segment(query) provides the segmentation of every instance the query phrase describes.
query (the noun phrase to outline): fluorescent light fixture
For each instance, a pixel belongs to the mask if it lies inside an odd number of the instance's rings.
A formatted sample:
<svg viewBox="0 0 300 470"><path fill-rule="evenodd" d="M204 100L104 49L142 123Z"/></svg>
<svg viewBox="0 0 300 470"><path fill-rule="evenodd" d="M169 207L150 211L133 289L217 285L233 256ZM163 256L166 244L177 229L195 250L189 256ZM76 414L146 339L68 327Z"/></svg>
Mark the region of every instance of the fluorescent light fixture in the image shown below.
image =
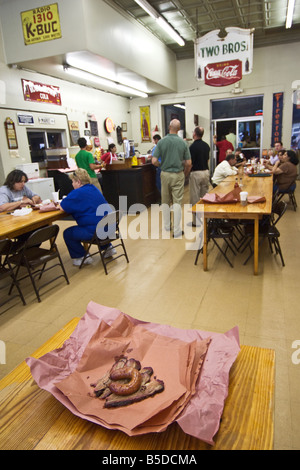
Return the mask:
<svg viewBox="0 0 300 470"><path fill-rule="evenodd" d="M185 42L180 36L162 16L160 16L158 12L145 0L135 0L136 3L143 8L145 12L155 19L158 25L173 39L181 46L185 46Z"/></svg>
<svg viewBox="0 0 300 470"><path fill-rule="evenodd" d="M68 66L67 64L63 66L65 72L73 76L81 79L86 80L94 84L106 87L127 93L131 95L147 98L148 94L141 91L104 78L94 74L81 70L77 68Z"/></svg>
<svg viewBox="0 0 300 470"><path fill-rule="evenodd" d="M291 27L292 25L293 16L294 12L295 0L288 0L287 12L286 21L286 27L287 29Z"/></svg>
<svg viewBox="0 0 300 470"><path fill-rule="evenodd" d="M169 34L169 36L177 42L180 46L184 46L185 44L185 42L179 35L162 17L158 17L156 20L157 24Z"/></svg>
<svg viewBox="0 0 300 470"><path fill-rule="evenodd" d="M153 18L155 19L158 18L159 14L158 13L147 1L141 0L135 0L135 1L140 7L144 9L144 11L148 14Z"/></svg>

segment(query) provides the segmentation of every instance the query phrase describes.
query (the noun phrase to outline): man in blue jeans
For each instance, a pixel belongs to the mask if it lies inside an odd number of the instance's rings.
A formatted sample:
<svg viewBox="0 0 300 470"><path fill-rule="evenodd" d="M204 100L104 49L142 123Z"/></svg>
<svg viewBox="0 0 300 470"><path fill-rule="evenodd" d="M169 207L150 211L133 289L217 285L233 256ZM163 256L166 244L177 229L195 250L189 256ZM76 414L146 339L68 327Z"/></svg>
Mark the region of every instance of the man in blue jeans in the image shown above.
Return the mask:
<svg viewBox="0 0 300 470"><path fill-rule="evenodd" d="M152 160L152 162L155 166L159 166L159 160L161 160L160 166L161 170L161 198L164 226L166 230L171 230L170 215L170 204L173 204L174 224L173 237L177 238L183 235L181 224L181 207L184 191L184 186L185 178L189 173L191 166L191 157L187 143L177 135L180 128L180 120L174 119L170 122L169 129L169 133L157 143Z"/></svg>

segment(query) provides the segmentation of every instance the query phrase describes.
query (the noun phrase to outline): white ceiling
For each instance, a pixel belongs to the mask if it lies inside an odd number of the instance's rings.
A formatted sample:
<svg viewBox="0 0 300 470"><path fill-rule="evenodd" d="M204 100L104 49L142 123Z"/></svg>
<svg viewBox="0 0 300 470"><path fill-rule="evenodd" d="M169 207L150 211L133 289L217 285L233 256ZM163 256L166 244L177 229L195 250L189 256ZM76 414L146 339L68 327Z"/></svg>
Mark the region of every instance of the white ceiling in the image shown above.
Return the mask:
<svg viewBox="0 0 300 470"><path fill-rule="evenodd" d="M194 58L194 39L216 29L222 30L227 27L255 28L254 37L254 48L259 47L296 41L300 39L300 0L295 0L295 4L292 29L285 29L285 23L288 0L171 0L147 0L150 5L177 31L186 42L185 46L180 46L171 39L160 29L155 20L148 15L134 0L105 0L109 5L120 9L153 33L175 52L177 59Z"/></svg>

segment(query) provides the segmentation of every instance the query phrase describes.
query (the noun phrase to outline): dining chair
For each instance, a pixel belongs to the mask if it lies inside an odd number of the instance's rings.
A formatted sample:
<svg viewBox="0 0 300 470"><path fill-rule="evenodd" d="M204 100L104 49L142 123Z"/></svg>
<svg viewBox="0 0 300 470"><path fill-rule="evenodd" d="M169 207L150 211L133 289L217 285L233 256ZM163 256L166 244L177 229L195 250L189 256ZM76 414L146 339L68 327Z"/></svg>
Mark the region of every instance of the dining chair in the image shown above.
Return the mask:
<svg viewBox="0 0 300 470"><path fill-rule="evenodd" d="M295 212L297 208L297 203L295 195L296 183L293 183L288 189L284 190L282 190L278 189L277 194L277 202L278 202L285 196L283 195L287 195L289 196L289 200L292 204Z"/></svg>
<svg viewBox="0 0 300 470"><path fill-rule="evenodd" d="M64 277L68 285L69 281L59 252L56 241L59 230L59 225L50 225L38 229L31 234L20 251L10 257L10 263L16 265L16 277L18 281L22 281L24 279L29 277L33 286L38 302L41 302L40 294L40 290L44 287L53 282L61 277ZM55 277L49 278L42 284L40 284L41 278L48 272L57 267L58 265L61 269L62 273ZM24 276L19 278L18 276L21 268L25 268L28 273ZM43 244L45 242L50 242L50 247L46 248ZM49 262L54 260L58 261L54 264L48 265Z"/></svg>
<svg viewBox="0 0 300 470"><path fill-rule="evenodd" d="M207 244L211 239L214 244L225 258L229 265L233 268L233 265L227 255L228 248L236 257L236 253L235 251L236 247L234 241L234 234L235 226L228 224L222 220L214 219L207 219ZM198 260L199 254L203 251L203 247L199 247L196 256L194 264L196 265ZM224 240L225 244L225 249L216 241L219 240Z"/></svg>
<svg viewBox="0 0 300 470"><path fill-rule="evenodd" d="M260 245L265 240L263 239L268 238L269 246L272 254L273 252L273 247L274 245L276 255L279 254L283 266L285 266L281 248L279 240L280 234L279 230L276 226L286 211L287 207L287 203L284 201L277 201L273 206L271 215L267 218L264 219L264 223L260 224L259 229ZM251 245L254 238L254 227L250 225L245 226L245 238L249 239L244 247L243 252L248 246L250 250L250 253L244 263L245 266L249 260L253 255L253 250Z"/></svg>
<svg viewBox="0 0 300 470"><path fill-rule="evenodd" d="M105 274L108 275L107 265L112 262L121 257L124 256L129 264L129 260L123 239L121 234L119 225L122 215L121 211L113 211L104 216L99 222L92 238L88 240L82 240L82 242L86 247L86 252L83 258L79 270L84 265L87 258L99 254L104 268ZM119 247L123 250L121 253L107 257L110 251ZM97 247L95 251L91 251L92 247Z"/></svg>
<svg viewBox="0 0 300 470"><path fill-rule="evenodd" d="M10 285L16 286L18 293L17 295L21 298L23 305L27 305L26 304L24 297L18 282L16 279L15 274L11 265L9 258L13 244L12 240L8 239L3 239L5 240L0 240L0 281L6 280L7 278L11 281L7 284L1 285L0 289L2 290L12 286ZM14 297L9 297L11 290L9 288L8 297L5 301L0 304L2 306L11 300Z"/></svg>

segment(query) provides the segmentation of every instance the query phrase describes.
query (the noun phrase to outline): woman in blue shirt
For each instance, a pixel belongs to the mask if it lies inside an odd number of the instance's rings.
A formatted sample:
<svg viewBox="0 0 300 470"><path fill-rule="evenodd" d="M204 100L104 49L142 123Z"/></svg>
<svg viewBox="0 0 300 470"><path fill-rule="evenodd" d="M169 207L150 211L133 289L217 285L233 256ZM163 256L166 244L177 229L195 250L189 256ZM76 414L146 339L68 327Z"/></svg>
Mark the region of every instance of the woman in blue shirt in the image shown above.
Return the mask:
<svg viewBox="0 0 300 470"><path fill-rule="evenodd" d="M60 207L67 213L73 216L77 224L66 229L63 234L66 245L75 266L80 266L85 253L84 247L81 242L92 238L95 232L98 222L109 212L111 212L111 208L100 191L95 186L90 183L90 177L85 169L79 169L71 175L72 183L74 190L69 193L61 202ZM106 251L106 256L111 256L115 253L115 249ZM89 257L85 261L86 264L90 264L93 258Z"/></svg>

